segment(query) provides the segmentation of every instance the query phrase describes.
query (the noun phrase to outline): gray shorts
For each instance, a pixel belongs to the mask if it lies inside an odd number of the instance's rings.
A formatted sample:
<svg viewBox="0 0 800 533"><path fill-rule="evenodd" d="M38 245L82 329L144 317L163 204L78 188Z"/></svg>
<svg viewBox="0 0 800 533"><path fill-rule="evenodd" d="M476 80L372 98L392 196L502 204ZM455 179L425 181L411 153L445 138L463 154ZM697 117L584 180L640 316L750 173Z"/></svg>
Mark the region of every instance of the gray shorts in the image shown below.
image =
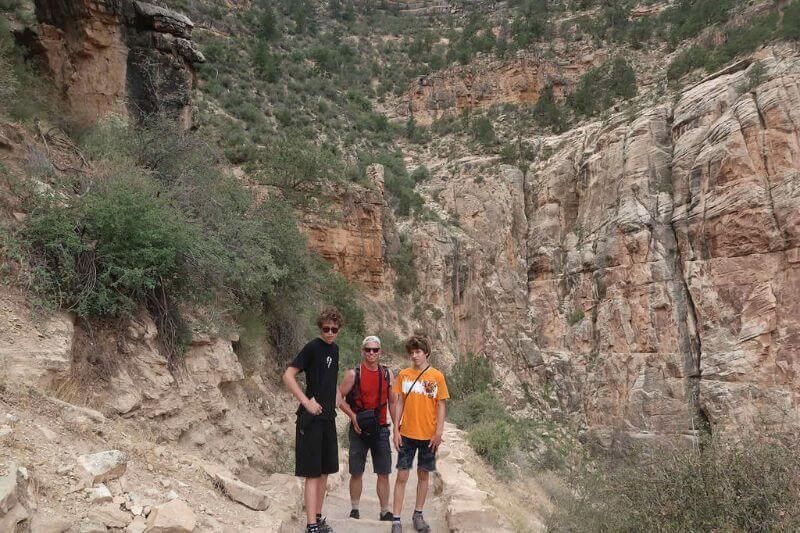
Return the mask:
<svg viewBox="0 0 800 533"><path fill-rule="evenodd" d="M371 452L374 473L379 474L391 474L392 456L389 437L390 432L388 427L381 427L376 437L367 441L362 440L350 424L349 429L349 472L353 475L359 475L364 473L366 463L367 451Z"/></svg>

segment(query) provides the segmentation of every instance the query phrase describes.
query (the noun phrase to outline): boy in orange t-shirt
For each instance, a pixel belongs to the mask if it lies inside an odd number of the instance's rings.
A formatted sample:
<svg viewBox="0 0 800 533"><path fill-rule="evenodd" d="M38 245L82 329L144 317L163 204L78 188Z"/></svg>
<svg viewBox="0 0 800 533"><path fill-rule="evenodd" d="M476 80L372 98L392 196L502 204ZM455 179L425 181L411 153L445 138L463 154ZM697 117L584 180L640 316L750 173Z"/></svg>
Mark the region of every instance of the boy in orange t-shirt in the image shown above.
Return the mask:
<svg viewBox="0 0 800 533"><path fill-rule="evenodd" d="M417 469L418 481L415 510L412 518L415 531L431 531L423 516L423 509L429 485L429 474L436 469L436 452L441 444L445 418L445 402L449 397L446 381L443 374L429 365L430 344L426 338L414 335L406 341L405 348L411 359L412 366L401 371L395 380L394 390L397 395L395 406L397 424L394 429L393 438L394 446L398 450L397 475L394 492L394 500L392 533L402 533L400 518L405 492L406 485L415 455L418 450Z"/></svg>

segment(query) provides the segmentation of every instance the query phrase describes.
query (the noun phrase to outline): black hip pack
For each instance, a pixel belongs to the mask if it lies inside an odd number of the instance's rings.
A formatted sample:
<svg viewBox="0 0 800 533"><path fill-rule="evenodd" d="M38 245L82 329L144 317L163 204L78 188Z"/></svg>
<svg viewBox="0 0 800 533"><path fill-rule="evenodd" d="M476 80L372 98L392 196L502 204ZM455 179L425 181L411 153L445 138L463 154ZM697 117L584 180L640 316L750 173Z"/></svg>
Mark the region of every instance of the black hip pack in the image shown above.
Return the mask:
<svg viewBox="0 0 800 533"><path fill-rule="evenodd" d="M356 412L356 421L361 431L360 437L365 441L373 439L378 435L381 426L380 421L380 414L387 404L382 402L378 407L371 409L364 409L358 410L355 400L360 394L360 365L354 369L355 373L355 379L353 387L348 395L348 402ZM387 367L379 365L380 374L379 378L378 393L379 402L383 397L382 394L384 380L389 381Z"/></svg>

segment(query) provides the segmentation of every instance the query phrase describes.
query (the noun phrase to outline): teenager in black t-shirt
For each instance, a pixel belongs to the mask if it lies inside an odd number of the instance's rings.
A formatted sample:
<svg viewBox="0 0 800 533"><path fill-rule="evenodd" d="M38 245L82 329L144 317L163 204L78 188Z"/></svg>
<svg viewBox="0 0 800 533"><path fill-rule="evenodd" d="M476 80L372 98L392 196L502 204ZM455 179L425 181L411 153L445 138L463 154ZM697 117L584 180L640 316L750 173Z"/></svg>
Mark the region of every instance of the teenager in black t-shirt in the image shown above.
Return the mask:
<svg viewBox="0 0 800 533"><path fill-rule="evenodd" d="M317 323L321 335L304 346L284 373L283 380L288 389L300 402L297 412L296 437L296 475L305 478L304 494L307 517L307 532L313 533L334 531L325 522L321 515L327 482L327 475L338 471L338 444L335 424L336 408L341 401L337 383L339 360L338 347L334 341L343 322L340 314L334 307L323 311L318 318ZM302 372L306 372L306 390L304 394L295 377Z"/></svg>

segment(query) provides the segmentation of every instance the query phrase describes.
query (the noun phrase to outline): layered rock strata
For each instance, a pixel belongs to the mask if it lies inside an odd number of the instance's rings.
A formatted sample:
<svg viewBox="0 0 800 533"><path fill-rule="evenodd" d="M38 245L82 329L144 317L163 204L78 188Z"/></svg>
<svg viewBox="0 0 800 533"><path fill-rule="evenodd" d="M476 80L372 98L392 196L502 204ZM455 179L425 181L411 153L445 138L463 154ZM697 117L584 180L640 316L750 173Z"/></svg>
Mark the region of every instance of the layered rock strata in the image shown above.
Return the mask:
<svg viewBox="0 0 800 533"><path fill-rule="evenodd" d="M195 81L193 64L205 60L191 41L192 22L182 14L150 4L133 0L71 0L64 2L49 0L36 0L36 14L40 24L37 41L55 81L75 118L82 123L91 124L110 113L139 117L156 112L176 116L187 128L190 123L191 91Z"/></svg>
<svg viewBox="0 0 800 533"><path fill-rule="evenodd" d="M545 58L540 54L523 53L511 60L499 59L492 56L478 57L467 65L457 65L427 76L420 76L397 104L393 115L402 119L414 118L419 124L427 125L438 119L455 116L465 110L484 109L503 104L529 104L537 102L544 87L551 86L556 97L560 98L573 87L584 73L604 60L603 54L593 52L586 44L574 43L574 47L555 50L565 60L558 62Z"/></svg>
<svg viewBox="0 0 800 533"><path fill-rule="evenodd" d="M791 50L769 49L760 58L767 80L754 84L748 61L711 77L682 93L674 105L661 104L638 111L633 121L621 116L583 126L557 137L527 139L538 154L525 173L491 160L458 163L440 172L421 189L431 205L459 224L428 223L415 226L415 250L424 300L436 308L419 322L435 332L452 360L473 351L493 359L505 392L516 405L577 423L606 445L618 429L640 438L680 434L693 437L704 428L725 433L746 426L779 429L798 425L797 353L800 336L796 298L800 276L797 221L800 216L800 62Z"/></svg>
<svg viewBox="0 0 800 533"><path fill-rule="evenodd" d="M309 246L318 253L346 278L360 284L373 294L388 288L390 277L386 264L387 249L393 246L393 219L384 194L384 168L380 165L374 165L367 168L368 187L354 185L345 189L337 188L328 192L323 200L316 205L305 208L300 214L300 228L308 237Z"/></svg>

